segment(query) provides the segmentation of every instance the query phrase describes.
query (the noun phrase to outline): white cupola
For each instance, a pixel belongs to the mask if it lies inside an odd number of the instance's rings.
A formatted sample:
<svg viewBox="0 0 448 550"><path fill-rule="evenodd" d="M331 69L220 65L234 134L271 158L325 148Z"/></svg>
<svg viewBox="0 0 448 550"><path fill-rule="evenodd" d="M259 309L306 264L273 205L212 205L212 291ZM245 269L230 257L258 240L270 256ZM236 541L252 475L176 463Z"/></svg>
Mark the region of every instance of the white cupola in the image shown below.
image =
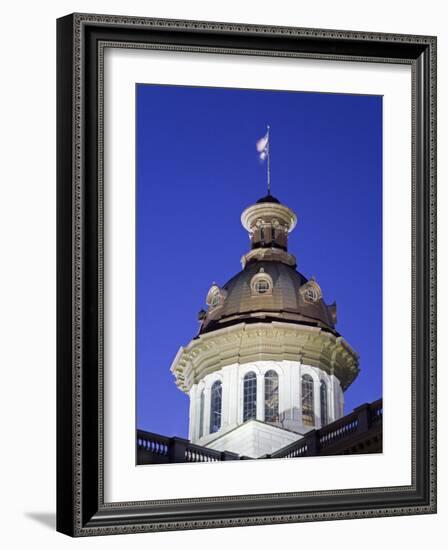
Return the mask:
<svg viewBox="0 0 448 550"><path fill-rule="evenodd" d="M179 349L171 367L178 387L190 396L190 418L189 437L192 442L215 449L255 458L271 453L301 438L307 431L317 428L344 416L344 392L358 375L358 355L336 330L336 306L325 304L321 287L314 278L308 279L296 270L296 259L288 250L288 235L296 226L297 218L293 211L269 195L244 210L241 218L243 226L249 233L251 248L242 258L243 269L224 285L212 284L205 297L206 310L201 310L199 334L187 345Z"/></svg>

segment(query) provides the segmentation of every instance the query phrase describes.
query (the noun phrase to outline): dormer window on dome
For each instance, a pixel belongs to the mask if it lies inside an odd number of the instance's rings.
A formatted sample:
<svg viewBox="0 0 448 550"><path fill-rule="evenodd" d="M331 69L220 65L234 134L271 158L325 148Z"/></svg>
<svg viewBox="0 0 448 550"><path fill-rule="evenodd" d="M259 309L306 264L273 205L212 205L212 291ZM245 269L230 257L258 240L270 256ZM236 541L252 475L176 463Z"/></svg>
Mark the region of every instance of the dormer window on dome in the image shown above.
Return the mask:
<svg viewBox="0 0 448 550"><path fill-rule="evenodd" d="M317 283L313 279L301 287L299 291L301 294L305 302L314 303L322 299L322 293L321 289Z"/></svg>
<svg viewBox="0 0 448 550"><path fill-rule="evenodd" d="M255 282L255 289L258 294L263 294L268 292L270 288L269 280L265 279L260 279Z"/></svg>
<svg viewBox="0 0 448 550"><path fill-rule="evenodd" d="M212 309L216 308L222 305L225 299L226 295L226 291L215 284L213 284L210 289L207 295L206 299L206 303L209 308Z"/></svg>
<svg viewBox="0 0 448 550"><path fill-rule="evenodd" d="M258 273L255 275L253 277L250 284L252 296L265 295L272 295L273 285L272 278L268 274L264 272L264 268L261 267Z"/></svg>

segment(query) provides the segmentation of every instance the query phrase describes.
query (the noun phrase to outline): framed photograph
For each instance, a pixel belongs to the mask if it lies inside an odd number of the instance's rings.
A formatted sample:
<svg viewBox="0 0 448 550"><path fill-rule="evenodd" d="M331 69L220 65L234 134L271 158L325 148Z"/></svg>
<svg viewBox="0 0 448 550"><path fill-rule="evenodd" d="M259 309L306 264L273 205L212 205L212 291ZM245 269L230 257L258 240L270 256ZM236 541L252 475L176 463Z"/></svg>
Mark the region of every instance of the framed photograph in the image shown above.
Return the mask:
<svg viewBox="0 0 448 550"><path fill-rule="evenodd" d="M72 14L57 21L58 61L58 453L57 530L72 536L81 536L431 513L436 513L436 37L83 14Z"/></svg>

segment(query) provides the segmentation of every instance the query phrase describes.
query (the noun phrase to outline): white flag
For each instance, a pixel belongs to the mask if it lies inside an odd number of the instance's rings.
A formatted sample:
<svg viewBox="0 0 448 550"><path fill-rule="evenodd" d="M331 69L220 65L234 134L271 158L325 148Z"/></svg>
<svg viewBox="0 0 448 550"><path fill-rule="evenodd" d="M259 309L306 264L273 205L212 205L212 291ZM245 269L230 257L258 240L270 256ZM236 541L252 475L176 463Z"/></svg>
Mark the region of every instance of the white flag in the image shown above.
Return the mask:
<svg viewBox="0 0 448 550"><path fill-rule="evenodd" d="M267 132L265 136L259 140L258 140L256 144L256 148L259 154L260 159L264 161L268 155L269 153L269 132Z"/></svg>

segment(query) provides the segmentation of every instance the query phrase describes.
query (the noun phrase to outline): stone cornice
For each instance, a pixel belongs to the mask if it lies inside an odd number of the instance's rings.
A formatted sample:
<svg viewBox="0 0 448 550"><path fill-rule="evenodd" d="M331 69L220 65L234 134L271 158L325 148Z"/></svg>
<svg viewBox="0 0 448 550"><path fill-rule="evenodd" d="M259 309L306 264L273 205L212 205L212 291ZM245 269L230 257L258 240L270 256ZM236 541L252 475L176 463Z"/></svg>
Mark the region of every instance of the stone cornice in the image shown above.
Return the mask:
<svg viewBox="0 0 448 550"><path fill-rule="evenodd" d="M268 220L277 219L286 229L289 233L293 230L297 222L297 218L295 214L291 209L284 205L275 203L263 203L261 204L257 204L250 206L244 210L241 216L241 222L243 226L247 231L251 232L257 220Z"/></svg>
<svg viewBox="0 0 448 550"><path fill-rule="evenodd" d="M261 360L285 361L295 361L320 368L329 374L334 375L338 378L344 391L358 375L359 356L344 339L320 328L274 321L269 323L240 324L203 334L194 339L185 347L180 348L170 368L175 377L177 386L184 392L188 392L192 386L205 376L231 364L243 364Z"/></svg>
<svg viewBox="0 0 448 550"><path fill-rule="evenodd" d="M250 261L254 260L261 261L280 261L294 268L296 267L297 263L295 256L281 249L275 248L259 248L257 249L253 249L244 255L241 259L241 264L244 270L246 264Z"/></svg>

